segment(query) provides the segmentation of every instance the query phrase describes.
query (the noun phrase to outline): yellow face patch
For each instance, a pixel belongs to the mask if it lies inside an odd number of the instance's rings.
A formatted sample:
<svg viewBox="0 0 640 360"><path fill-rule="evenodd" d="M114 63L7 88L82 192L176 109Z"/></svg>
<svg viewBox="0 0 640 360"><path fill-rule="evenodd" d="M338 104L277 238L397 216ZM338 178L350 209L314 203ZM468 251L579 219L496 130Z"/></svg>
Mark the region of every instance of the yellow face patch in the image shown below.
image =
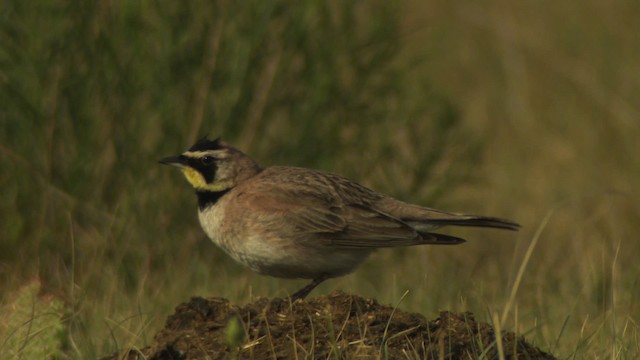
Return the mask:
<svg viewBox="0 0 640 360"><path fill-rule="evenodd" d="M215 192L223 191L229 189L232 185L226 182L220 183L207 183L202 175L196 170L192 168L188 167L181 168L184 175L188 181L195 189L200 190L205 190Z"/></svg>
<svg viewBox="0 0 640 360"><path fill-rule="evenodd" d="M184 175L189 182L194 188L199 189L206 188L207 184L204 178L199 172L192 168L188 167L185 167L181 169Z"/></svg>

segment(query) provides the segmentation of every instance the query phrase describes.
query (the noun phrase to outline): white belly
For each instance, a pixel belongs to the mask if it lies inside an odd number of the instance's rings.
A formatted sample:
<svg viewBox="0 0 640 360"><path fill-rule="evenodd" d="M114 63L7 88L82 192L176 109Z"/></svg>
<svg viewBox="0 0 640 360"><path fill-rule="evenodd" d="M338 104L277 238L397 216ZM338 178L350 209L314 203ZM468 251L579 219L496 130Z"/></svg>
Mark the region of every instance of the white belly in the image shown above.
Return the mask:
<svg viewBox="0 0 640 360"><path fill-rule="evenodd" d="M320 246L305 246L304 244L313 244L312 240L303 242L278 238L276 234L263 233L259 237L249 231L244 232L244 228L238 229L229 228L226 224L222 207L217 204L199 213L200 223L208 237L235 260L259 273L276 277L313 279L322 275L339 276L352 272L368 255L371 251L367 249L345 249Z"/></svg>

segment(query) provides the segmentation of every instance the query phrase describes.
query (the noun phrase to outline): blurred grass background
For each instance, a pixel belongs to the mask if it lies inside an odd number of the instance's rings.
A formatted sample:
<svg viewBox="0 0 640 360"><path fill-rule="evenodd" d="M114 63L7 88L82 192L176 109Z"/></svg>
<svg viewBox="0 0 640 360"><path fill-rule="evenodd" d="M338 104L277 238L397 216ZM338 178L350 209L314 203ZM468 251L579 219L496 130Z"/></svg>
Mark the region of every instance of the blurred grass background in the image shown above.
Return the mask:
<svg viewBox="0 0 640 360"><path fill-rule="evenodd" d="M440 1L361 2L211 1L172 2L132 1L75 2L68 0L5 1L0 3L0 227L0 288L4 313L37 281L42 285L42 297L61 299L65 308L60 357L93 358L127 347L145 345L177 304L195 295L226 297L241 304L257 296L285 296L306 282L265 278L237 265L207 240L197 221L194 195L179 173L157 165L156 159L181 152L201 135L221 136L245 150L264 166L284 164L318 168L340 173L371 187L409 201L446 209L505 217L519 221L525 228L518 234L458 228L455 232L472 240L459 247L380 251L351 276L326 282L314 295L340 289L395 305L406 290L411 290L399 307L435 318L439 309L474 311L484 321L505 313L503 328L516 331L562 358L637 358L640 354L640 207L638 187L640 180L640 3L588 0L580 3L485 1L463 3ZM508 300L537 229L541 231L512 303ZM15 334L3 321L3 349Z"/></svg>

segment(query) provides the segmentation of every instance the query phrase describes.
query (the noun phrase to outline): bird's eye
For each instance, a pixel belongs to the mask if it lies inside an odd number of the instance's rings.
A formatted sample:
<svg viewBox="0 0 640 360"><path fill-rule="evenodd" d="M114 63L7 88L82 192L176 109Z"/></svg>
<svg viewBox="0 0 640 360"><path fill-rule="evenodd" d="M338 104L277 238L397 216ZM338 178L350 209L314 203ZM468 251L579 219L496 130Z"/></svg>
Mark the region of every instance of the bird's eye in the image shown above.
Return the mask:
<svg viewBox="0 0 640 360"><path fill-rule="evenodd" d="M208 165L206 166L213 164L215 160L214 157L210 156L205 156L201 158L201 161L203 165Z"/></svg>

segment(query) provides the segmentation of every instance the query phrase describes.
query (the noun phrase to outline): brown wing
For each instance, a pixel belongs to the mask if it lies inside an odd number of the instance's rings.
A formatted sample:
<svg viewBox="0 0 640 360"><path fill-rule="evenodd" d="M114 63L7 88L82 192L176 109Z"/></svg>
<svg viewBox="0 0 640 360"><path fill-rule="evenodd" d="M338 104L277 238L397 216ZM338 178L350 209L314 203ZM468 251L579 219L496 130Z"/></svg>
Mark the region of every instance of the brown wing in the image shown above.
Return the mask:
<svg viewBox="0 0 640 360"><path fill-rule="evenodd" d="M295 211L288 211L283 215L289 223L294 224L298 230L305 234L307 239L320 242L324 245L353 248L366 248L399 247L424 244L453 245L461 243L465 240L455 237L441 234L426 232L418 232L408 224L378 211L357 205L343 205L345 206L311 207L299 208Z"/></svg>
<svg viewBox="0 0 640 360"><path fill-rule="evenodd" d="M343 187L336 189L331 181L318 181L316 172L313 178L303 181L298 180L295 184L285 181L267 181L263 179L247 186L246 191L239 191L237 206L250 210L253 216L263 224L263 231L279 232L283 234L293 234L302 241L308 241L328 246L363 248L394 247L430 243L440 243L433 235L425 233L420 234L405 222L369 207L364 199L358 203L353 200L348 204L339 193L346 191Z"/></svg>
<svg viewBox="0 0 640 360"><path fill-rule="evenodd" d="M334 206L331 210L341 219L343 226L339 231L328 234L327 238L332 246L357 247L393 247L414 245L424 243L425 239L406 223L385 214L363 206L350 204L339 207Z"/></svg>

